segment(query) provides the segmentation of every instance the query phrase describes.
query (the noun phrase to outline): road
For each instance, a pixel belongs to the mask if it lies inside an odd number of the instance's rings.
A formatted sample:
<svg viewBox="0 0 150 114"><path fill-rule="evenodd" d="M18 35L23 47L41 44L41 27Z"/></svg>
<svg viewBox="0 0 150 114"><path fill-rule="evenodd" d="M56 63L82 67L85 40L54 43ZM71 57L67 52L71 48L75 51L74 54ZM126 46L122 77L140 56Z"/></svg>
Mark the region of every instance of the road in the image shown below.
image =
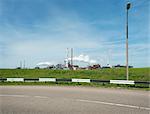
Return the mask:
<svg viewBox="0 0 150 114"><path fill-rule="evenodd" d="M67 87L59 86L0 86L0 114L149 114L150 108L150 99L149 92L147 91L132 90L116 89L97 88L83 87L73 87L65 86Z"/></svg>

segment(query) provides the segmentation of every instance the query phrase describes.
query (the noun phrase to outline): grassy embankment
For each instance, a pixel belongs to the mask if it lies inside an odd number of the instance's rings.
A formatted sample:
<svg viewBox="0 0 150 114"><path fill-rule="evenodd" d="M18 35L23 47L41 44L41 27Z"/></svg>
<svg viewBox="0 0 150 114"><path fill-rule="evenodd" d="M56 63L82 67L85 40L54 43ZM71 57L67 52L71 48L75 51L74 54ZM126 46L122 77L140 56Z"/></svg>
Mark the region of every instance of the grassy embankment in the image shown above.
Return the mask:
<svg viewBox="0 0 150 114"><path fill-rule="evenodd" d="M125 69L110 69L92 70L79 70L75 71L65 70L57 70L39 69L0 69L0 78L16 77L29 78L49 77L54 78L83 78L98 79L102 80L119 79L126 79L125 73ZM141 81L150 81L150 68L132 68L130 69L129 70L129 78L130 80Z"/></svg>
<svg viewBox="0 0 150 114"><path fill-rule="evenodd" d="M75 71L65 70L57 70L39 69L0 69L0 78L16 77L29 78L50 77L48 78L76 78L93 79L106 80L110 80L114 79L117 80L121 80L126 79L125 71L124 67L123 69L109 69L91 70L79 70ZM129 70L129 78L130 80L139 81L150 81L150 68L132 68L130 69ZM102 85L100 84L88 84L74 83L69 83L69 85L82 85L97 86ZM68 85L68 83L61 83L64 85ZM17 83L20 84L26 85L25 83ZM35 83L38 85L43 84L41 83ZM111 84L107 84L107 86L112 86ZM49 83L44 83L47 84L51 84ZM4 84L1 83L0 84L2 85ZM120 85L117 85L117 86L121 86ZM8 84L9 83L5 83L6 84ZM103 85L105 85L105 84L101 84ZM121 85L122 86L124 86L125 85ZM34 83L29 83L32 84Z"/></svg>

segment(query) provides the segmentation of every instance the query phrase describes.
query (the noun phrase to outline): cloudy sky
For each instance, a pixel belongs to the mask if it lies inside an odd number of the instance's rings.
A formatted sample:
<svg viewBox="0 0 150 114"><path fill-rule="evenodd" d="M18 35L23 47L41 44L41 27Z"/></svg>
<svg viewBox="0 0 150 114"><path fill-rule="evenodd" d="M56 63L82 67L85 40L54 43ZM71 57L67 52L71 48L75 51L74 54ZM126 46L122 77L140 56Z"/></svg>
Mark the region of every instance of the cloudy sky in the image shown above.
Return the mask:
<svg viewBox="0 0 150 114"><path fill-rule="evenodd" d="M20 61L26 61L26 67L33 67L39 62L47 61L55 63L63 63L63 61L66 56L66 48L73 48L75 57L81 54L88 55L92 60L96 60L100 64L105 65L108 63L112 65L120 64L125 65L125 21L126 15L125 8L125 4L128 0L0 0L0 68L14 68L18 66ZM150 27L149 19L150 9L149 10L150 4L149 0L130 0L132 4L132 7L129 11L129 64L138 67L145 67L150 66L150 63L148 63L149 49L149 41L150 35L149 36Z"/></svg>

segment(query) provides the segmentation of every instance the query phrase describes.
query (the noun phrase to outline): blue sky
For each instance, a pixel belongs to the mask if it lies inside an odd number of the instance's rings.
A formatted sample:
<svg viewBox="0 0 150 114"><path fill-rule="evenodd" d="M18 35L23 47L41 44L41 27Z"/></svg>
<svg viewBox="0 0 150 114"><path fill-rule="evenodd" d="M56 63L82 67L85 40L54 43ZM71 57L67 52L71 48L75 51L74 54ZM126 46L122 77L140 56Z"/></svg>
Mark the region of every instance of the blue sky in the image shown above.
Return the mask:
<svg viewBox="0 0 150 114"><path fill-rule="evenodd" d="M95 60L100 64L105 65L108 63L112 65L120 64L125 65L125 21L126 15L125 8L125 4L128 0L0 0L0 68L14 68L19 66L19 62L25 60L27 67L33 67L39 62L48 61L54 63L63 63L63 61L66 56L66 48L74 48L74 55L84 54ZM148 62L149 52L149 39L150 37L149 33L150 27L149 18L150 4L149 0L130 0L132 7L129 11L129 64L138 67L146 67L150 66L150 63Z"/></svg>

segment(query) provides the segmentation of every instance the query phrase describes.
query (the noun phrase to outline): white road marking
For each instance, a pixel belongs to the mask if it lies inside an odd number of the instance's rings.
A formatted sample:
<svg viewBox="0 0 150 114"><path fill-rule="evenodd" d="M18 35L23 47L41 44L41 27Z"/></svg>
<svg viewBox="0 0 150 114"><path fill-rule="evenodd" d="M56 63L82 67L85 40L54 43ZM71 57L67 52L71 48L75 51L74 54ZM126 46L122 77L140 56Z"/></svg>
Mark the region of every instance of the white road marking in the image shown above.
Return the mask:
<svg viewBox="0 0 150 114"><path fill-rule="evenodd" d="M0 97L28 97L30 96L22 95L10 95L6 94L8 95L4 94L0 94Z"/></svg>
<svg viewBox="0 0 150 114"><path fill-rule="evenodd" d="M35 96L33 97L40 98L47 98L49 97L43 96Z"/></svg>
<svg viewBox="0 0 150 114"><path fill-rule="evenodd" d="M0 94L0 97L29 97L42 98L49 98L45 96L33 96L21 95L14 95L4 94Z"/></svg>
<svg viewBox="0 0 150 114"><path fill-rule="evenodd" d="M78 101L82 102L95 103L109 105L123 107L132 108L139 109L150 110L150 108L148 107L143 107L132 105L121 104L115 103L105 102L97 101L87 100L79 99L75 99Z"/></svg>

